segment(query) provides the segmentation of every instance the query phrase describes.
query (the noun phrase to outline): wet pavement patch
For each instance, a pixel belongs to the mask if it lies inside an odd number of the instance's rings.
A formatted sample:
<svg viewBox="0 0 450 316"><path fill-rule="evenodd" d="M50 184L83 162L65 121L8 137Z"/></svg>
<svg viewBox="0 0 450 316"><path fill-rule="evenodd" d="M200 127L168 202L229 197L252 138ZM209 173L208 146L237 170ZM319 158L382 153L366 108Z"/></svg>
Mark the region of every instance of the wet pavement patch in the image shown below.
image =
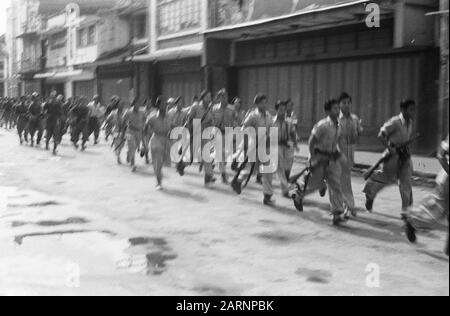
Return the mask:
<svg viewBox="0 0 450 316"><path fill-rule="evenodd" d="M15 236L14 241L17 245L22 245L25 238L39 237L52 236L57 236L78 234L87 233L101 233L110 235L114 235L114 234L108 231L85 230L66 230L64 231L43 232L35 233L31 233L20 235Z"/></svg>
<svg viewBox="0 0 450 316"><path fill-rule="evenodd" d="M216 296L225 296L227 293L228 292L224 289L214 286L198 286L200 287L195 287L193 290L200 293L201 295Z"/></svg>
<svg viewBox="0 0 450 316"><path fill-rule="evenodd" d="M270 232L266 232L258 234L256 234L256 237L265 240L269 242L278 244L282 245L294 242L295 240L299 238L299 236L295 234L287 232L277 231L274 231Z"/></svg>
<svg viewBox="0 0 450 316"><path fill-rule="evenodd" d="M43 221L33 222L15 221L11 223L12 228L13 227L19 227L27 225L35 225L45 227L49 227L67 225L85 224L89 223L89 221L83 218L77 217L73 217L65 220L58 221L54 220Z"/></svg>
<svg viewBox="0 0 450 316"><path fill-rule="evenodd" d="M167 242L165 239L161 238L138 237L137 237L135 238L130 238L129 241L130 245L133 246L139 246L153 244L156 246L163 247L167 246Z"/></svg>
<svg viewBox="0 0 450 316"><path fill-rule="evenodd" d="M176 255L172 254L165 254L161 252L155 252L146 255L147 261L147 274L160 275L164 273L167 267L167 261L171 261L176 259L177 257Z"/></svg>
<svg viewBox="0 0 450 316"><path fill-rule="evenodd" d="M45 202L40 202L25 204L8 204L7 207L12 208L30 208L41 207L56 206L61 205L61 203L54 201L43 201Z"/></svg>
<svg viewBox="0 0 450 316"><path fill-rule="evenodd" d="M330 283L332 277L332 273L328 271L324 270L319 270L304 268L299 268L296 273L296 274L306 278L307 281L313 283L326 284Z"/></svg>
<svg viewBox="0 0 450 316"><path fill-rule="evenodd" d="M130 247L126 250L127 256L117 262L118 267L124 269L131 271L141 272L147 275L159 276L165 273L168 269L167 264L168 261L176 260L177 256L168 245L168 243L164 238L150 237L136 237L128 239Z"/></svg>

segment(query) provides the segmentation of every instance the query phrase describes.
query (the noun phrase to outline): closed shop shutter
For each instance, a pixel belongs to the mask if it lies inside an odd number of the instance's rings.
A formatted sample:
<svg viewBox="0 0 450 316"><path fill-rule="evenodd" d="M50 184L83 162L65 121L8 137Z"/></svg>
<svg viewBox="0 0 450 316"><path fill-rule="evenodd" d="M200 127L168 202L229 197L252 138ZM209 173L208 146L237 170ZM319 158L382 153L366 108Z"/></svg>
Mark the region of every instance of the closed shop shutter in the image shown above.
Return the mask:
<svg viewBox="0 0 450 316"><path fill-rule="evenodd" d="M296 106L296 112L299 118L302 138L307 138L315 122L325 116L323 105L328 98L337 98L341 92L345 91L353 96L353 111L364 120L365 131L361 142L366 142L365 138L372 138L367 142L373 142L379 129L386 120L399 112L399 103L404 97L412 98L418 102L423 102L425 98L421 92L421 83L420 72L423 55L415 53L409 54L361 58L352 60L348 59L337 61L324 61L287 65L261 66L240 68L238 72L238 93L246 106L251 105L254 97L257 93L263 93L267 95L272 109L277 100L285 100L291 98Z"/></svg>
<svg viewBox="0 0 450 316"><path fill-rule="evenodd" d="M132 87L132 77L125 77L122 78L99 79L98 85L99 89L99 94L101 98L102 103L106 104L110 100L112 96L116 95L119 96L122 101L128 106L130 103L130 94Z"/></svg>
<svg viewBox="0 0 450 316"><path fill-rule="evenodd" d="M200 58L187 58L174 61L168 61L159 63L160 84L161 94L166 98L174 97L175 98L180 96L183 98L185 105L190 105L194 96L198 96L202 90L202 78L203 78Z"/></svg>
<svg viewBox="0 0 450 316"><path fill-rule="evenodd" d="M87 81L78 81L74 82L73 90L74 96L89 98L87 99L91 100L93 98L94 94L94 89L95 81L93 80L89 80Z"/></svg>
<svg viewBox="0 0 450 316"><path fill-rule="evenodd" d="M202 81L200 73L185 73L183 74L168 74L162 76L162 93L165 98L175 97L174 98L181 96L184 100L185 105L191 105L194 96L198 96L201 92L202 88Z"/></svg>

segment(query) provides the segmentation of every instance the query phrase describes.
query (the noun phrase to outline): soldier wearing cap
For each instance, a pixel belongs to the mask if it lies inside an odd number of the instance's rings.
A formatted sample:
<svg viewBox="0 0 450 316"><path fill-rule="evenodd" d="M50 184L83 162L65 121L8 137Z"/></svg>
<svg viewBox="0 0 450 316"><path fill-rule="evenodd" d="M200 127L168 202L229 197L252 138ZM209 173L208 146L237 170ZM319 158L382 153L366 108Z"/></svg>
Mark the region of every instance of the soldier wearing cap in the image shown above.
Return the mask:
<svg viewBox="0 0 450 316"><path fill-rule="evenodd" d="M87 125L88 130L85 136L84 142L87 142L90 136L94 133L94 144L98 144L99 134L100 134L100 130L104 116L106 111L100 102L100 97L97 95L95 95L92 101L88 104L89 114L88 127Z"/></svg>
<svg viewBox="0 0 450 316"><path fill-rule="evenodd" d="M267 96L259 94L254 98L254 105L255 109L249 113L244 121L242 129L253 128L256 132L260 127L265 128L266 132L268 133L273 125L274 120L267 108L267 103L268 101ZM257 134L257 139L249 138L248 149L246 153L246 157L256 157L256 162L254 162L258 168L264 167L263 166L256 154L259 146L267 146L268 134L262 135ZM262 173L263 195L264 195L263 204L270 206L274 206L274 201L272 200L273 192L271 184L272 178L272 174ZM244 171L240 174L238 179L232 183L232 187L235 192L240 193L242 189L242 185L251 175L251 168L249 164ZM241 144L241 150L243 145Z"/></svg>
<svg viewBox="0 0 450 316"><path fill-rule="evenodd" d="M387 186L398 181L402 203L403 214L413 203L412 181L413 167L410 152L408 147L402 148L411 139L413 132L413 119L415 114L416 106L415 101L407 99L402 101L400 105L401 111L399 115L392 118L384 124L379 133L378 137L382 143L392 155L392 158L385 162L380 170L375 171L371 177L367 181L363 191L366 195L366 209L372 212L374 200L380 191Z"/></svg>
<svg viewBox="0 0 450 316"><path fill-rule="evenodd" d="M228 158L233 154L232 150L228 150L225 145L224 137L226 128L233 128L237 126L236 121L236 115L232 106L228 102L228 94L226 89L221 89L217 94L217 100L219 103L214 105L211 112L213 117L214 125L222 134L222 148L221 150L222 154L221 158L216 156L216 160L218 160L219 169L221 173L222 183L229 184L228 176L226 171L226 167Z"/></svg>
<svg viewBox="0 0 450 316"><path fill-rule="evenodd" d="M188 115L188 122L190 123L190 127L193 127L192 123L194 119L202 120L201 124L201 128L197 130L192 129L191 135L191 139L194 139L195 135L201 135L206 128L214 126L214 121L210 109L212 102L211 93L208 91L203 91L200 97L199 103L194 103L190 109ZM204 178L205 186L208 186L216 182L216 180L213 175L213 170L212 163L205 160L202 153L205 145L208 142L202 138L201 146L202 147L198 148L199 152L195 152L196 148L191 147L191 151L192 157L200 154L204 171Z"/></svg>
<svg viewBox="0 0 450 316"><path fill-rule="evenodd" d="M31 146L34 146L35 136L37 131L37 136L36 143L39 147L43 134L43 130L42 111L42 107L39 101L39 93L34 92L31 97L31 103L28 108L29 122L29 130L31 141Z"/></svg>
<svg viewBox="0 0 450 316"><path fill-rule="evenodd" d="M49 150L49 143L52 138L54 143L53 150L53 155L57 155L56 154L57 147L61 141L61 121L63 112L62 111L63 96L61 95L56 96L56 92L52 92L50 96L48 101L44 105L43 109L46 119L46 150Z"/></svg>
<svg viewBox="0 0 450 316"><path fill-rule="evenodd" d="M26 103L26 99L25 97L21 97L19 102L15 109L15 111L17 118L17 130L19 137L20 142L21 146L23 144L23 140L28 143L28 108Z"/></svg>
<svg viewBox="0 0 450 316"><path fill-rule="evenodd" d="M146 120L144 111L141 110L139 105L136 99L132 103L131 108L125 113L124 118L124 123L126 127L126 137L128 149L127 158L127 162L131 164L132 172L136 172L136 167L135 160L136 152L139 147L142 140L143 133L144 129L145 121Z"/></svg>
<svg viewBox="0 0 450 316"><path fill-rule="evenodd" d="M294 197L298 211L303 211L303 200L305 196L323 188L326 180L329 191L329 198L333 215L333 223L337 225L343 220L341 216L344 212L344 199L341 187L341 169L342 161L346 158L340 153L339 146L339 139L341 132L339 121L340 108L338 100L328 100L324 106L327 117L316 124L313 129L309 141L310 163L310 170L300 180L302 189L298 196Z"/></svg>
<svg viewBox="0 0 450 316"><path fill-rule="evenodd" d="M159 109L157 112L151 114L148 118L146 124L146 128L151 136L150 145L154 171L157 179L157 188L158 190L162 189L162 180L163 178L162 169L164 165L170 164L170 134L172 127L172 121L167 112L167 106L162 102L156 102Z"/></svg>

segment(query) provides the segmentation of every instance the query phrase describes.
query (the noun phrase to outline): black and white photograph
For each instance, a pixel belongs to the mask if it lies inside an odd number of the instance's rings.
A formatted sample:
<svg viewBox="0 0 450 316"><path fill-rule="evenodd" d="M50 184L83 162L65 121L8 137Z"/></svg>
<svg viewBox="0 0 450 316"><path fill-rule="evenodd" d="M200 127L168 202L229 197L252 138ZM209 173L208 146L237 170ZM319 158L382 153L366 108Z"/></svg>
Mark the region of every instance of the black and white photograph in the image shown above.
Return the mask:
<svg viewBox="0 0 450 316"><path fill-rule="evenodd" d="M292 298L309 296L449 296L449 0L0 0L0 296L119 296L159 297L152 303L166 314L286 313Z"/></svg>

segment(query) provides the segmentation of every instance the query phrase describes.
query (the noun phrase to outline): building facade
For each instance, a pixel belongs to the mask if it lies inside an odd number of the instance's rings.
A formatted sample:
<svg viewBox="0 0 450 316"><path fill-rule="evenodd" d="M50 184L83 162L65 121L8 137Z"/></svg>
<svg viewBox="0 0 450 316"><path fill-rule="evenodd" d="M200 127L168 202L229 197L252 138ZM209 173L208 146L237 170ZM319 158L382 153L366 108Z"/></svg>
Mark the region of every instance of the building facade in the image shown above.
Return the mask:
<svg viewBox="0 0 450 316"><path fill-rule="evenodd" d="M424 136L416 145L416 152L429 152L436 147L435 135L439 133L436 123L439 119L438 100L439 57L437 48L439 44L435 34L436 19L425 15L439 7L436 1L401 0L397 1L350 1L318 0L297 1L285 0L237 1L218 0L210 2L210 13L209 28L205 33L205 66L208 70L207 84L210 89L215 90L226 85L232 95L239 95L246 105L251 105L253 97L259 92L267 94L272 105L279 99L292 99L296 105L296 110L301 128L301 137L306 140L314 124L324 116L323 105L326 99L336 97L343 91L350 93L354 100L353 110L363 119L365 130L361 140L361 147L369 150L378 149L377 133L385 120L399 112L400 101L407 96L418 101L417 128ZM374 12L370 10L369 4L376 4ZM368 19L370 13L374 13L373 18Z"/></svg>
<svg viewBox="0 0 450 316"><path fill-rule="evenodd" d="M416 145L416 152L429 153L448 132L448 1L430 0L239 0L60 0L13 0L8 12L6 75L6 93L13 96L38 91L45 94L54 89L67 96L99 94L104 103L117 94L126 104L136 97L142 102L147 97L183 97L187 106L204 89L215 91L226 86L232 96L240 96L246 106L251 106L254 95L259 92L267 94L272 105L279 99L292 99L296 105L302 139L306 140L314 123L324 116L323 101L346 91L354 97L354 110L363 120L365 130L361 140L361 149L380 149L375 135L384 121L399 111L400 100L409 96L418 102L417 129L424 135Z"/></svg>
<svg viewBox="0 0 450 316"><path fill-rule="evenodd" d="M149 51L149 35L150 31L149 20L149 1L145 0L127 0L118 2L111 10L106 10L99 13L102 23L99 29L102 36L102 42L100 55L95 64L97 68L98 91L104 103L114 95L118 96L125 102L130 102L136 97L140 103L148 96L149 84L149 76L147 64L137 63L132 60L134 56L145 54Z"/></svg>
<svg viewBox="0 0 450 316"><path fill-rule="evenodd" d="M149 53L141 56L134 57L133 60L147 66L149 77L148 88L150 97L154 98L161 95L165 97L182 97L185 104L190 104L193 98L198 95L205 86L204 77L204 70L202 66L202 58L204 51L203 34L207 26L207 1L201 0L174 0L170 1L156 0L151 0L149 8L150 24L150 48Z"/></svg>

